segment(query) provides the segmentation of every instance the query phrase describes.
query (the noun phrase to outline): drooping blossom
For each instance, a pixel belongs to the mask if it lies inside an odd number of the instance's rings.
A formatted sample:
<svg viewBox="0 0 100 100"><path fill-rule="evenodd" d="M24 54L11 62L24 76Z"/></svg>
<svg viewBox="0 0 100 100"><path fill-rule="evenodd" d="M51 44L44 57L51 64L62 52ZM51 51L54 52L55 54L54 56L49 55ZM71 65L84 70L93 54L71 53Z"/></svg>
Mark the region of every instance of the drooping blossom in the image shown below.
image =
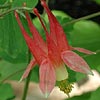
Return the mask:
<svg viewBox="0 0 100 100"><path fill-rule="evenodd" d="M45 94L46 98L48 96L54 87L56 82L56 80L60 81L68 78L68 74L65 65L74 71L83 73L88 74L92 74L92 72L89 67L87 63L86 63L84 59L74 52L71 50L76 50L80 52L82 52L88 54L93 54L95 53L88 50L78 47L74 47L70 46L68 42L65 34L62 27L61 26L54 15L52 13L46 4L47 3L43 0L41 0L41 4L44 8L48 16L50 27L50 32L46 29L45 25L42 20L37 10L38 9L34 9L34 12L39 19L44 29L46 36L46 41L44 41L35 27L32 23L32 22L27 12L25 12L26 17L31 34L32 32L32 36L31 38L25 30L21 22L17 12L15 12L15 14L16 18L21 30L27 44L34 58L31 61L23 75L22 78L23 79L27 77L31 69L37 64L39 65L39 75L40 81L39 83L41 91Z"/></svg>

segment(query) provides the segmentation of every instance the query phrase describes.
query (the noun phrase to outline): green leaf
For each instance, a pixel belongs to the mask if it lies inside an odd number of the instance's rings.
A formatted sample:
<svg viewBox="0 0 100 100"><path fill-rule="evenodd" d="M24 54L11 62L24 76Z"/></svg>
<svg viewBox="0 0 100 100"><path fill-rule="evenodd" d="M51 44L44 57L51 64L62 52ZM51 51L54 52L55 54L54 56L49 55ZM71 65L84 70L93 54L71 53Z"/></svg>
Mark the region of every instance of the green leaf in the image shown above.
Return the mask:
<svg viewBox="0 0 100 100"><path fill-rule="evenodd" d="M75 96L71 98L65 100L89 100L91 95L91 93L84 93L84 94L79 96ZM94 98L94 100L95 100L95 99Z"/></svg>
<svg viewBox="0 0 100 100"><path fill-rule="evenodd" d="M28 52L26 44L21 32L18 25L14 15L12 13L6 16L1 19L0 20L0 57L6 60L14 63L21 62L26 62L27 60L27 52ZM25 20L22 21L25 23ZM25 29L27 29L26 27Z"/></svg>
<svg viewBox="0 0 100 100"><path fill-rule="evenodd" d="M59 16L62 18L69 17L67 18L71 18L71 17L62 11L56 10L52 10L52 12L56 17Z"/></svg>
<svg viewBox="0 0 100 100"><path fill-rule="evenodd" d="M35 66L32 71L31 80L32 81L38 83L39 83L39 66Z"/></svg>
<svg viewBox="0 0 100 100"><path fill-rule="evenodd" d="M96 89L98 90L92 92L91 97L89 100L98 100L98 99L100 96L100 88Z"/></svg>
<svg viewBox="0 0 100 100"><path fill-rule="evenodd" d="M24 71L24 68L27 67L27 64L25 63L12 64L12 63L5 61L4 60L0 61L0 72L2 76L0 77L0 82L9 76L11 76L11 77L8 78L9 80L20 80L21 77ZM15 73L14 75L13 73ZM23 69L23 70L22 70ZM19 72L18 71L19 71ZM17 72L17 73L16 72ZM13 74L13 75L12 74ZM12 76L11 75L12 75Z"/></svg>
<svg viewBox="0 0 100 100"><path fill-rule="evenodd" d="M2 76L1 72L0 74L0 78Z"/></svg>
<svg viewBox="0 0 100 100"><path fill-rule="evenodd" d="M12 100L10 98L14 97L13 89L12 88L10 84L6 83L4 84L0 84L0 100Z"/></svg>
<svg viewBox="0 0 100 100"><path fill-rule="evenodd" d="M87 77L85 74L81 73L76 73L76 81L78 82L82 80Z"/></svg>
<svg viewBox="0 0 100 100"><path fill-rule="evenodd" d="M7 0L0 0L0 5L4 4Z"/></svg>
<svg viewBox="0 0 100 100"><path fill-rule="evenodd" d="M72 45L77 46L81 46L82 48L82 46L90 48L90 49L94 49L95 50L100 49L100 26L96 23L92 21L88 21L84 20L86 21L80 21L75 23L73 27L73 32L72 30L71 37ZM95 43L97 44L94 44Z"/></svg>
<svg viewBox="0 0 100 100"><path fill-rule="evenodd" d="M85 59L88 63L92 69L94 69L98 71L100 71L100 67L99 69L100 63L100 52L95 55L93 55L85 57Z"/></svg>
<svg viewBox="0 0 100 100"><path fill-rule="evenodd" d="M32 8L36 6L38 2L38 0L13 0L12 5L14 7L22 7L25 2L26 4L26 6Z"/></svg>
<svg viewBox="0 0 100 100"><path fill-rule="evenodd" d="M100 0L93 0L98 4L100 4Z"/></svg>
<svg viewBox="0 0 100 100"><path fill-rule="evenodd" d="M99 73L100 73L100 65L98 65L97 68L96 68Z"/></svg>
<svg viewBox="0 0 100 100"><path fill-rule="evenodd" d="M76 82L76 72L72 70L71 71L68 67L67 69L68 73L68 81L71 82Z"/></svg>
<svg viewBox="0 0 100 100"><path fill-rule="evenodd" d="M27 67L27 63L20 63L16 64L15 62L15 64L2 60L0 62L0 75L1 73L0 82L1 82L6 79L6 80L10 79L8 80L18 80L19 81L22 75ZM34 67L36 68L33 68L32 72L31 81L38 82L39 82L39 67L37 66Z"/></svg>

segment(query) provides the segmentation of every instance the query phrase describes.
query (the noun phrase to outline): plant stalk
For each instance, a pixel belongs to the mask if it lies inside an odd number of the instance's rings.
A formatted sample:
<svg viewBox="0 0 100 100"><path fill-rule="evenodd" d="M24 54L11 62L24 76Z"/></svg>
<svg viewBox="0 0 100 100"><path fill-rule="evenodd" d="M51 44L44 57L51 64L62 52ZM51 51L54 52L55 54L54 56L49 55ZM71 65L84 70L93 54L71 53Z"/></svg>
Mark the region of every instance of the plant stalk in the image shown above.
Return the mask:
<svg viewBox="0 0 100 100"><path fill-rule="evenodd" d="M31 70L26 80L25 87L24 85L24 90L22 98L22 100L26 100L28 89L29 84L31 76L32 71Z"/></svg>
<svg viewBox="0 0 100 100"><path fill-rule="evenodd" d="M22 100L26 100L28 89L29 84L32 72L32 70L31 70L27 78L25 83L24 90L22 98ZM29 57L28 62L29 63L31 59L31 54L29 50L28 53L29 56L28 59Z"/></svg>
<svg viewBox="0 0 100 100"><path fill-rule="evenodd" d="M33 8L23 7L17 7L9 9L7 11L0 13L0 17L2 17L16 10L22 10L27 11L25 10L31 11L32 9Z"/></svg>
<svg viewBox="0 0 100 100"><path fill-rule="evenodd" d="M9 8L11 7L11 4L8 4L4 5L0 5L0 9Z"/></svg>
<svg viewBox="0 0 100 100"><path fill-rule="evenodd" d="M100 16L100 12L96 12L96 13L91 14L77 19L71 21L64 24L62 25L65 26L72 24L81 20L84 20L92 18L98 16Z"/></svg>

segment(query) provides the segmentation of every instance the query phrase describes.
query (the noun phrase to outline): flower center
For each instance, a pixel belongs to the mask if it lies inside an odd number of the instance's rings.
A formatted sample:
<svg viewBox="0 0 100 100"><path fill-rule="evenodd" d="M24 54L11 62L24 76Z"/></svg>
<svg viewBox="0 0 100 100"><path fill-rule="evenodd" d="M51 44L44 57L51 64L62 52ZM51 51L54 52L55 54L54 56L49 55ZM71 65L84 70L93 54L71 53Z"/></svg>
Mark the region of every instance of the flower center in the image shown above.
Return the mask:
<svg viewBox="0 0 100 100"><path fill-rule="evenodd" d="M73 86L73 83L68 82L68 80L66 78L65 80L59 81L58 87L59 87L61 91L62 91L68 95L68 97L70 97L69 94L72 90Z"/></svg>

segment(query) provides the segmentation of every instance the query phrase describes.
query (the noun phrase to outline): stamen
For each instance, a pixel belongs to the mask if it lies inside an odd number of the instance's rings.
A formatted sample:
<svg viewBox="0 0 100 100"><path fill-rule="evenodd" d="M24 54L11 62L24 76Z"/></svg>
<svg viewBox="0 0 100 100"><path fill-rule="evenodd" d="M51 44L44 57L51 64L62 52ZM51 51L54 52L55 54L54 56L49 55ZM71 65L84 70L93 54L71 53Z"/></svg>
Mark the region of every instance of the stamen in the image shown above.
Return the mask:
<svg viewBox="0 0 100 100"><path fill-rule="evenodd" d="M60 81L58 86L60 89L62 91L67 94L68 98L70 97L69 93L71 92L73 87L73 83L68 82L68 80L66 79L61 81Z"/></svg>

